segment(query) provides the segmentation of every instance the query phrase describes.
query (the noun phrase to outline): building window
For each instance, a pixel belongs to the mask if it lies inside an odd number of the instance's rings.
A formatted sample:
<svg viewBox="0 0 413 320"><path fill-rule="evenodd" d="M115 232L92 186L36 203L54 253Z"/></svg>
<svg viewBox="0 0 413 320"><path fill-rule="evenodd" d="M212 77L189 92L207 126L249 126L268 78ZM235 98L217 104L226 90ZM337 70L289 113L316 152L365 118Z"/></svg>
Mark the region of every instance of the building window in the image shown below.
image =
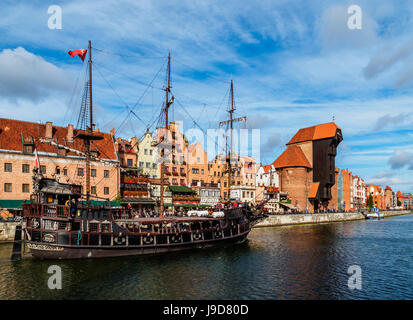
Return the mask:
<svg viewBox="0 0 413 320"><path fill-rule="evenodd" d="M133 160L131 159L127 159L127 165L128 167L132 167L133 165Z"/></svg>
<svg viewBox="0 0 413 320"><path fill-rule="evenodd" d="M192 171L193 174L199 174L199 169L195 168L193 168Z"/></svg>
<svg viewBox="0 0 413 320"><path fill-rule="evenodd" d="M146 162L146 168L150 168L151 166L150 162Z"/></svg>
<svg viewBox="0 0 413 320"><path fill-rule="evenodd" d="M40 167L40 171L42 174L46 174L46 166L42 165Z"/></svg>
<svg viewBox="0 0 413 320"><path fill-rule="evenodd" d="M197 157L197 162L200 163L200 157Z"/></svg>
<svg viewBox="0 0 413 320"><path fill-rule="evenodd" d="M12 192L12 184L10 183L5 183L4 186L4 192Z"/></svg>
<svg viewBox="0 0 413 320"><path fill-rule="evenodd" d="M152 157L153 153L153 150L151 150L153 149L149 150L149 153Z"/></svg>
<svg viewBox="0 0 413 320"><path fill-rule="evenodd" d="M147 155L148 154L148 150L146 149L144 149L144 154Z"/></svg>
<svg viewBox="0 0 413 320"><path fill-rule="evenodd" d="M77 173L78 176L83 176L84 174L84 169L82 168L78 168Z"/></svg>
<svg viewBox="0 0 413 320"><path fill-rule="evenodd" d="M22 167L22 172L25 173L29 173L30 171L30 165L28 164L23 164Z"/></svg>
<svg viewBox="0 0 413 320"><path fill-rule="evenodd" d="M25 193L29 193L30 192L29 189L29 184L22 184L22 192Z"/></svg>
<svg viewBox="0 0 413 320"><path fill-rule="evenodd" d="M91 169L91 177L96 177L96 169Z"/></svg>
<svg viewBox="0 0 413 320"><path fill-rule="evenodd" d="M139 167L143 168L144 166L144 162L139 162Z"/></svg>
<svg viewBox="0 0 413 320"><path fill-rule="evenodd" d="M91 194L96 194L96 186L91 186Z"/></svg>
<svg viewBox="0 0 413 320"><path fill-rule="evenodd" d="M31 145L24 145L23 148L23 153L33 153L33 146Z"/></svg>
<svg viewBox="0 0 413 320"><path fill-rule="evenodd" d="M104 170L104 178L109 178L109 170Z"/></svg>
<svg viewBox="0 0 413 320"><path fill-rule="evenodd" d="M155 163L153 163L152 166L153 169L156 169L157 168L157 164Z"/></svg>
<svg viewBox="0 0 413 320"><path fill-rule="evenodd" d="M185 185L185 180L184 179L180 179L180 183L181 185Z"/></svg>
<svg viewBox="0 0 413 320"><path fill-rule="evenodd" d="M12 163L4 163L4 171L7 172L12 172Z"/></svg>
<svg viewBox="0 0 413 320"><path fill-rule="evenodd" d="M204 174L204 169L201 169L201 174Z"/></svg>
<svg viewBox="0 0 413 320"><path fill-rule="evenodd" d="M107 195L109 194L109 187L104 187L104 194Z"/></svg>
<svg viewBox="0 0 413 320"><path fill-rule="evenodd" d="M63 175L66 176L67 176L68 173L66 168L64 168L63 171Z"/></svg>

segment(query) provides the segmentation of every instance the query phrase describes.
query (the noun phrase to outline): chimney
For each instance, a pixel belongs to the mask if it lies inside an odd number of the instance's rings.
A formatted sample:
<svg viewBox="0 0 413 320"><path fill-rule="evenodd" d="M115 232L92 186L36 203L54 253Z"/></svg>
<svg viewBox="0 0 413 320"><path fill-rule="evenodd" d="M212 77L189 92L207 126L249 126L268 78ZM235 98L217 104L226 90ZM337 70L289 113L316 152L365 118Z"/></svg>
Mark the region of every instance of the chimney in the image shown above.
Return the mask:
<svg viewBox="0 0 413 320"><path fill-rule="evenodd" d="M45 137L46 139L50 139L51 141L53 134L53 129L52 122L48 121L47 123L46 121L46 130Z"/></svg>
<svg viewBox="0 0 413 320"><path fill-rule="evenodd" d="M73 142L73 125L71 124L68 125L67 137L67 141L69 142Z"/></svg>
<svg viewBox="0 0 413 320"><path fill-rule="evenodd" d="M110 131L110 134L113 136L115 136L115 130L113 127Z"/></svg>

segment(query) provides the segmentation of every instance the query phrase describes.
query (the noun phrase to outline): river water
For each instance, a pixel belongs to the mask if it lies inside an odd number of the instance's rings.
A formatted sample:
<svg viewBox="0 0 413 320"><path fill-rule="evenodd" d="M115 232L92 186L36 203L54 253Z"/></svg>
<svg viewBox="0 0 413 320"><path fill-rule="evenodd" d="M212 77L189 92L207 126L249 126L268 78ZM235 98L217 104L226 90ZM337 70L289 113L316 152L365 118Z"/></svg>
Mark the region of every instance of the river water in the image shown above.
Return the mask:
<svg viewBox="0 0 413 320"><path fill-rule="evenodd" d="M252 229L247 242L233 246L151 256L65 261L42 261L27 257L18 261L9 260L12 244L0 244L0 299L413 299L413 215L388 218L380 221L361 221L311 225ZM47 272L50 265L59 265L62 270L62 290L48 290L47 281L50 276ZM348 288L349 277L348 268L353 265L361 267L361 290Z"/></svg>

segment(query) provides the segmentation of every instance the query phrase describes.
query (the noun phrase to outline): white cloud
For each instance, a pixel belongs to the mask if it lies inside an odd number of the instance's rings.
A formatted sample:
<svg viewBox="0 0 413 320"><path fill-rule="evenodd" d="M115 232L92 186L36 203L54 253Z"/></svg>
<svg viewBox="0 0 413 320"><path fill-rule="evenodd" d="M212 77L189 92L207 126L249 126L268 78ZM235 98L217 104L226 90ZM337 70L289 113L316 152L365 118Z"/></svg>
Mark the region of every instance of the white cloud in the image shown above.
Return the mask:
<svg viewBox="0 0 413 320"><path fill-rule="evenodd" d="M24 99L32 101L38 101L43 99L56 91L62 94L71 89L71 82L69 76L65 71L46 61L41 57L33 54L20 47L14 49L5 49L0 52L0 96L14 101L20 99Z"/></svg>

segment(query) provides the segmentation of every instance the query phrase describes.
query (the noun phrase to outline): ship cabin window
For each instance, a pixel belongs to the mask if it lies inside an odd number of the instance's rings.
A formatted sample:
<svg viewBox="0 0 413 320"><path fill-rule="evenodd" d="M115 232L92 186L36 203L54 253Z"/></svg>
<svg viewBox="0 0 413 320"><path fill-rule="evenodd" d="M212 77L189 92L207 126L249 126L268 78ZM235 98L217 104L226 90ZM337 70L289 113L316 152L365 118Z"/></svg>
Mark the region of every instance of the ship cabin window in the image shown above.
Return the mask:
<svg viewBox="0 0 413 320"><path fill-rule="evenodd" d="M179 224L179 230L184 231L189 231L190 229L190 225L187 223L181 223L183 224Z"/></svg>
<svg viewBox="0 0 413 320"><path fill-rule="evenodd" d="M160 225L158 224L154 224L153 227L153 232L155 232L155 233L159 232L160 228Z"/></svg>
<svg viewBox="0 0 413 320"><path fill-rule="evenodd" d="M50 230L57 230L58 228L58 223L57 221L49 220L43 220L43 229Z"/></svg>
<svg viewBox="0 0 413 320"><path fill-rule="evenodd" d="M201 228L201 224L198 222L194 222L193 224L192 222L191 230L200 230Z"/></svg>
<svg viewBox="0 0 413 320"><path fill-rule="evenodd" d="M203 222L202 223L202 229L209 229L211 226L211 222L209 221L205 221Z"/></svg>
<svg viewBox="0 0 413 320"><path fill-rule="evenodd" d="M65 222L58 222L58 229L61 230L66 230L67 226L67 223Z"/></svg>
<svg viewBox="0 0 413 320"><path fill-rule="evenodd" d="M76 231L80 230L80 222L72 222L72 231Z"/></svg>
<svg viewBox="0 0 413 320"><path fill-rule="evenodd" d="M140 231L141 233L146 232L152 232L152 225L146 225L142 224L141 226L140 224Z"/></svg>
<svg viewBox="0 0 413 320"><path fill-rule="evenodd" d="M99 232L99 223L89 223L89 232Z"/></svg>
<svg viewBox="0 0 413 320"><path fill-rule="evenodd" d="M102 223L101 226L101 232L111 232L111 224L109 223Z"/></svg>

